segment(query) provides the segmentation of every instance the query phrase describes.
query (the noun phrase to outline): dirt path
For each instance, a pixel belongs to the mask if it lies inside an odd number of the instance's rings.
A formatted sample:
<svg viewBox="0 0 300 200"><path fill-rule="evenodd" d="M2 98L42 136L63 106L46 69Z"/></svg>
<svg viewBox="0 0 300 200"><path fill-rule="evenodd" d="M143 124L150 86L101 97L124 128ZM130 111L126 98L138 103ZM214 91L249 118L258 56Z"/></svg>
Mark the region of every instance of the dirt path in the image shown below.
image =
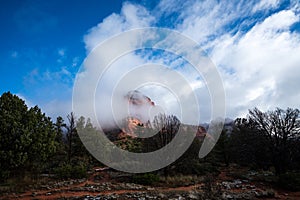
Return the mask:
<svg viewBox="0 0 300 200"><path fill-rule="evenodd" d="M101 196L118 195L122 197L122 195L126 196L128 194L142 194L140 193L155 194L180 193L184 192L187 193L195 191L199 192L203 192L202 187L203 189L204 184L202 183L189 186L173 187L175 188L165 187L160 187L142 186L134 184L117 182L114 178L112 178L110 173L104 169L105 170L95 170L93 174L86 180L80 183L71 184L66 186L62 186L54 187L50 189L45 189L35 190L33 189L21 194L13 194L6 196L0 196L0 199L18 199L22 200L43 199L59 199L76 197L77 198L82 199L88 196L96 197L97 196ZM281 190L276 190L275 195L273 199L291 199L300 200L300 192L289 192ZM230 169L223 169L213 184L215 185L220 184L224 182L230 183L235 181L230 175ZM260 184L251 182L246 183L240 183L243 185L253 185L257 191L264 189ZM245 192L240 188L231 188L228 192L236 193ZM266 199L272 199L271 197Z"/></svg>
<svg viewBox="0 0 300 200"><path fill-rule="evenodd" d="M95 196L102 195L109 195L116 194L120 195L130 193L132 194L135 193L147 192L154 191L158 193L170 192L174 192L191 191L201 187L204 184L198 184L190 186L177 187L173 188L155 187L148 187L152 189L150 190L142 189L134 190L130 189L126 190L123 189L119 190L115 190L96 192L86 191L82 191L76 192L72 191L72 188L75 188L83 186L87 184L93 185L92 184L94 183L89 180L83 183L57 189L51 190L43 190L35 191L35 190L27 192L17 196L11 195L4 198L11 199L20 199L24 200L41 199L49 199L47 200L54 199L62 198L75 197Z"/></svg>
<svg viewBox="0 0 300 200"><path fill-rule="evenodd" d="M188 186L177 187L173 188L161 187L150 187L142 186L138 189L124 189L124 185L122 189L118 189L110 188L110 190L94 191L85 190L83 191L75 191L79 188L84 188L88 186L96 188L102 184L109 184L109 186L112 186L120 184L111 178L109 174L104 170L100 170L93 173L86 181L79 183L61 187L51 189L31 190L21 194L14 194L6 196L2 196L1 198L6 199L18 199L22 200L43 199L48 199L46 200L54 199L76 197L80 197L106 195L111 195L115 194L119 195L131 193L132 194L137 193L148 192L146 193L152 192L161 193L168 192L191 191L201 187L204 184L199 184ZM102 179L95 181L95 176L100 176Z"/></svg>

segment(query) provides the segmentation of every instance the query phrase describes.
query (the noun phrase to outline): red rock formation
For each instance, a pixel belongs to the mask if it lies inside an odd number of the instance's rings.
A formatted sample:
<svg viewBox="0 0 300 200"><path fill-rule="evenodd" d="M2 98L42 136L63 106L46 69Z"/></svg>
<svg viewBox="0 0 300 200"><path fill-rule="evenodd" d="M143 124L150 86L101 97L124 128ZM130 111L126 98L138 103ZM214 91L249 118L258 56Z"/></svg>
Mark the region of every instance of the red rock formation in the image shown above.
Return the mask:
<svg viewBox="0 0 300 200"><path fill-rule="evenodd" d="M128 92L128 94L124 97L127 98L130 105L139 106L155 106L155 103L148 97L139 92L140 91L135 90L133 91Z"/></svg>
<svg viewBox="0 0 300 200"><path fill-rule="evenodd" d="M153 106L155 106L155 103L148 97L136 90L130 92L124 97L128 100L129 104L129 109L133 109L130 111L133 111L129 117L125 119L124 118L124 123L121 132L118 136L118 139L125 139L126 137L130 137L134 138L137 137L136 132L137 131L144 131L140 128L147 127L150 119L145 120L145 116L149 113L144 113L142 112L146 112ZM196 137L201 140L205 138L205 136L211 137L206 131L205 127L200 126L188 125L183 125L183 130L187 131L188 127L194 132L195 130L196 134Z"/></svg>
<svg viewBox="0 0 300 200"><path fill-rule="evenodd" d="M124 124L122 128L122 132L119 134L118 138L123 139L121 138L126 138L127 136L132 137L136 137L135 131L137 131L137 127L143 127L147 124L149 120L147 115L148 115L147 111L156 104L148 97L136 90L129 92L128 93L125 97L128 101L129 105L130 115L127 119L124 119Z"/></svg>
<svg viewBox="0 0 300 200"><path fill-rule="evenodd" d="M198 126L196 134L196 137L200 138L204 138L205 137L207 133L205 128L201 126Z"/></svg>

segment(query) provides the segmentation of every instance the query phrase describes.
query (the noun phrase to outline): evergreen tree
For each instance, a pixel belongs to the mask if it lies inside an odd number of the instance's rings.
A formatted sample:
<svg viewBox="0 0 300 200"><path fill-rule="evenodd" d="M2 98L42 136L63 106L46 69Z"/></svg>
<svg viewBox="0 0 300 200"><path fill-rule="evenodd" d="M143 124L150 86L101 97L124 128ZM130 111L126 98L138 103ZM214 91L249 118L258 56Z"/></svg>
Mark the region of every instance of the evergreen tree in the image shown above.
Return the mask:
<svg viewBox="0 0 300 200"><path fill-rule="evenodd" d="M6 178L13 173L21 172L23 174L15 174L18 175L23 175L25 170L27 170L35 173L42 169L46 160L56 151L57 144L55 141L56 134L54 126L49 117L48 117L36 106L32 108L28 109L24 101L17 96L7 92L0 97L0 137L1 141L0 146L0 162L1 178Z"/></svg>

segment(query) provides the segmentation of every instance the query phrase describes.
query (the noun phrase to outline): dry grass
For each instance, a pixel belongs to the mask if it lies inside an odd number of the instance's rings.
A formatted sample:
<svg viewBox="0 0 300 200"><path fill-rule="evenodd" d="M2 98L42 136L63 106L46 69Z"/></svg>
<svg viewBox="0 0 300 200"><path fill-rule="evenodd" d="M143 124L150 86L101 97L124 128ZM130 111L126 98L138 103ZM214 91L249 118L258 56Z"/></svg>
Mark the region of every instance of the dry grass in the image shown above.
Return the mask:
<svg viewBox="0 0 300 200"><path fill-rule="evenodd" d="M176 175L178 176L174 176L160 177L160 182L161 186L174 187L186 186L193 185L198 183L203 182L204 178L196 175Z"/></svg>

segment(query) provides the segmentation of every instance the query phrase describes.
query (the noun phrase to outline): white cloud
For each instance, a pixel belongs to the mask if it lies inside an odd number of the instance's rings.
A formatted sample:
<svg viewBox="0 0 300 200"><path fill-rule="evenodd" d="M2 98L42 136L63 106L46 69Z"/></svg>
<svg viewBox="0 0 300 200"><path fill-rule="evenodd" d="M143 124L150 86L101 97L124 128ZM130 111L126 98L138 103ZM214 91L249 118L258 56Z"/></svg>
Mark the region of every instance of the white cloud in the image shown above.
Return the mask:
<svg viewBox="0 0 300 200"><path fill-rule="evenodd" d="M209 55L218 68L224 82L227 105L227 113L229 117L245 116L247 110L256 106L264 110L276 107L299 107L300 92L297 88L300 83L299 65L300 61L300 37L298 32L291 32L290 27L299 21L298 7L295 3L269 15L254 16L254 12L278 8L280 2L276 0L252 1L184 1L162 0L154 10L150 11L140 5L125 3L120 14L111 14L95 27L91 28L84 37L86 48L88 53L100 43L112 36L132 28L147 27L167 16L173 24L171 26L198 42ZM98 98L109 98L113 83L136 66L143 63L152 62L168 65L172 68L180 65L179 61L166 54L161 54L153 58L146 58L140 55L131 54L119 59L110 70L111 74L103 83L104 91L100 92ZM175 69L188 79L190 84L196 92L201 104L202 114L209 115L210 111L210 98L204 81L194 72L187 67ZM171 101L171 95L157 88L145 87L143 92L168 110L176 110L177 105L175 101ZM105 56L101 57L103 63L119 49L115 49L110 52L105 52ZM80 76L84 77L88 74L93 72L92 68L81 72ZM162 73L153 72L152 76L159 77ZM181 85L174 80L174 85L180 89ZM139 78L147 78L146 74L141 73ZM174 41L172 45L181 45ZM121 43L132 45L126 41ZM168 102L166 107L163 102ZM86 81L95 81L91 79Z"/></svg>
<svg viewBox="0 0 300 200"><path fill-rule="evenodd" d="M78 111L78 115L89 117L95 122L95 119L93 115L93 108L91 111L88 105L93 104L92 100L85 95L87 91L96 92L95 97L97 113L104 124L109 125L114 124L111 108L111 99L113 88L117 85L117 81L121 79L123 75L130 72L134 67L143 63L143 59L133 54L129 54L124 57L122 57L113 64L105 74L109 74L100 79L98 74L99 68L103 68L107 65L111 58L123 51L123 49L132 49L136 44L135 35L128 35L122 39L116 39L111 45L118 47L113 49L107 48L103 51L99 49L92 51L95 47L105 40L113 36L122 32L133 28L148 27L154 22L154 19L144 7L128 3L124 3L120 14L113 13L96 26L90 29L84 37L85 46L88 53L92 53L93 56L84 64L84 68L82 70L77 76L77 81L83 81L85 85L79 85L76 87L75 96L81 99L79 108L75 106L75 112ZM124 96L131 90L127 87L126 91L122 91L122 94L118 94L119 104L124 106ZM98 89L94 88L96 81L100 81L98 85ZM118 114L124 117L126 115ZM128 86L125 84L120 86Z"/></svg>
<svg viewBox="0 0 300 200"><path fill-rule="evenodd" d="M54 122L58 116L60 116L66 120L67 120L67 116L72 110L72 104L70 100L68 99L62 100L64 99L52 99L51 101L43 102L42 101L42 106L43 112L46 112L48 116L50 116Z"/></svg>
<svg viewBox="0 0 300 200"><path fill-rule="evenodd" d="M72 65L70 66L74 67L78 66L80 58L79 60L79 57L74 57L72 60Z"/></svg>
<svg viewBox="0 0 300 200"><path fill-rule="evenodd" d="M61 48L62 49L58 49L57 54L58 52L58 55L62 57L65 56L66 50Z"/></svg>
<svg viewBox="0 0 300 200"><path fill-rule="evenodd" d="M159 6L163 12L167 12L168 16L173 15L170 13L178 13L178 16L174 26L176 29L190 37L198 42L202 45L211 45L206 43L211 42L211 38L219 37L221 35L225 32L233 32L237 29L240 24L236 27L234 27L235 20L246 17L250 14L249 7L253 6L254 2L252 1L229 1L203 0L193 1L194 0L186 1L177 1L175 4L173 0L163 0ZM165 6L169 5L166 10L162 9L161 7ZM245 25L250 21L244 21ZM229 29L228 26L232 26ZM177 6L179 4L182 6Z"/></svg>
<svg viewBox="0 0 300 200"><path fill-rule="evenodd" d="M256 32L258 36L259 37L265 33L269 32L274 33L272 32L284 31L288 31L291 25L299 21L299 16L298 16L291 10L284 10L282 11L281 11L272 15L264 20L263 23L257 25L250 31L250 34L254 32Z"/></svg>
<svg viewBox="0 0 300 200"><path fill-rule="evenodd" d="M30 108L34 106L35 106L30 100L23 95L21 94L16 94L18 97L25 101L25 105L26 104L28 108Z"/></svg>
<svg viewBox="0 0 300 200"><path fill-rule="evenodd" d="M189 116L185 118L186 122L190 122L194 120L194 116L197 116L198 111L193 104L192 93L188 92L193 88L187 88L188 83L182 78L183 74L181 76L169 68L161 67L161 60L148 60L134 53L130 53L120 58L114 62L100 78L98 70L102 62L102 54L96 54L94 58L89 58L84 70L78 75L77 83L75 89L75 99L79 99L80 105L75 102L75 112L80 115L89 116L93 121L97 121L93 117L93 108L89 109L89 105L93 105L93 100L87 95L95 92L95 108L98 115L98 120L107 125L113 125L113 118L119 122L128 115L126 108L127 101L124 98L127 93L136 89L140 90L144 94L148 96L154 101L156 105L162 108L167 114L174 114L180 117L181 113L180 107L177 101L181 102L180 99L185 99L186 104L184 109L188 109ZM195 81L193 82L194 89L199 89L202 85ZM112 105L115 109L116 113L112 114ZM142 66L148 63L148 66ZM145 119L148 117L144 116L142 117ZM93 65L93 63L97 63L97 65ZM97 88L95 88L95 84L97 84Z"/></svg>
<svg viewBox="0 0 300 200"><path fill-rule="evenodd" d="M154 23L155 17L151 16L147 9L141 6L128 3L124 3L120 14L116 14L114 13L107 17L100 23L96 26L90 29L84 37L85 45L88 53L97 45L107 39L115 35L127 30L134 28L149 27Z"/></svg>
<svg viewBox="0 0 300 200"><path fill-rule="evenodd" d="M78 81L84 85L78 84L75 90L78 98L82 104L78 108L80 115L88 116L93 119L93 108L89 109L87 105L94 104L90 97L86 97L87 90L92 90L89 92L93 94L95 82L99 81L97 91L95 95L96 101L96 109L99 114L100 121L105 121L106 125L114 120L111 111L112 93L116 86L120 87L117 93L118 105L122 105L118 110L118 115L117 120L124 118L127 113L120 114L122 109L126 108L123 101L125 95L130 91L136 89L137 83L142 84L147 83L154 84L158 83L162 84L162 88L158 87L154 90L144 88L143 92L151 98L169 114L175 114L180 118L181 112L177 102L178 98L185 99L186 104L184 108L189 110L189 117L185 116L186 123L191 123L197 119L199 111L193 101L191 89L198 89L202 87L201 81L196 79L200 76L187 67L180 68L176 71L182 74L179 77L171 68L180 66L182 61L175 60L170 63L170 57L163 57L168 54L160 54L155 57L146 57L145 52L141 54L130 53L118 59L110 66L101 79L99 79L99 68L104 68L115 55L120 55L124 49L134 49L139 44L140 38L148 38L145 31L142 35L131 33L121 38L115 38L107 49L95 49L91 54L84 66L83 70L78 76ZM97 46L99 41L103 41L108 36L106 31L103 31L103 27L107 27L106 23L113 24L119 23L120 15L113 14L107 18L100 24L93 28L91 32L85 36L88 52L93 47ZM149 24L147 18L140 18L140 15L127 17L127 10L136 10L133 5L125 4L121 14L133 24L138 24L142 27ZM148 67L144 68L144 71L132 72L139 66L147 63L157 63L163 65L170 64L169 68L159 69ZM168 38L162 43L157 43L156 48L164 47L166 44L170 49L179 42L174 38ZM118 27L127 27L128 21L123 21ZM182 77L184 76L193 85L188 88L187 83ZM173 90L163 94L164 87ZM177 92L177 96L172 98L172 92ZM153 38L153 33L148 36ZM127 76L131 78L123 80ZM120 81L125 81L120 84L117 83Z"/></svg>
<svg viewBox="0 0 300 200"><path fill-rule="evenodd" d="M38 105L42 110L44 112L54 120L55 120L57 116L63 116L66 120L66 115L72 111L71 107L72 103L72 85L74 81L74 74L71 73L67 67L64 66L56 71L52 71L48 69L43 70L36 68L31 71L24 79L24 95L26 92L26 101L27 105L31 106Z"/></svg>
<svg viewBox="0 0 300 200"><path fill-rule="evenodd" d="M277 8L280 2L279 0L261 0L253 7L252 12L263 11L261 10L270 9Z"/></svg>
<svg viewBox="0 0 300 200"><path fill-rule="evenodd" d="M299 20L299 16L290 10L286 10L274 14L267 18L261 23L257 24L245 34L239 37L227 35L222 38L214 47L212 53L212 59L218 66L222 66L224 70L222 72L224 79L226 88L229 114L232 117L236 117L240 111L246 108L252 108L257 106L265 110L277 107L300 107L296 98L300 92L293 84L300 84L300 74L296 72L299 70L300 56L300 35L289 31L290 26ZM227 73L229 69L234 73ZM241 107L240 110L236 107Z"/></svg>

